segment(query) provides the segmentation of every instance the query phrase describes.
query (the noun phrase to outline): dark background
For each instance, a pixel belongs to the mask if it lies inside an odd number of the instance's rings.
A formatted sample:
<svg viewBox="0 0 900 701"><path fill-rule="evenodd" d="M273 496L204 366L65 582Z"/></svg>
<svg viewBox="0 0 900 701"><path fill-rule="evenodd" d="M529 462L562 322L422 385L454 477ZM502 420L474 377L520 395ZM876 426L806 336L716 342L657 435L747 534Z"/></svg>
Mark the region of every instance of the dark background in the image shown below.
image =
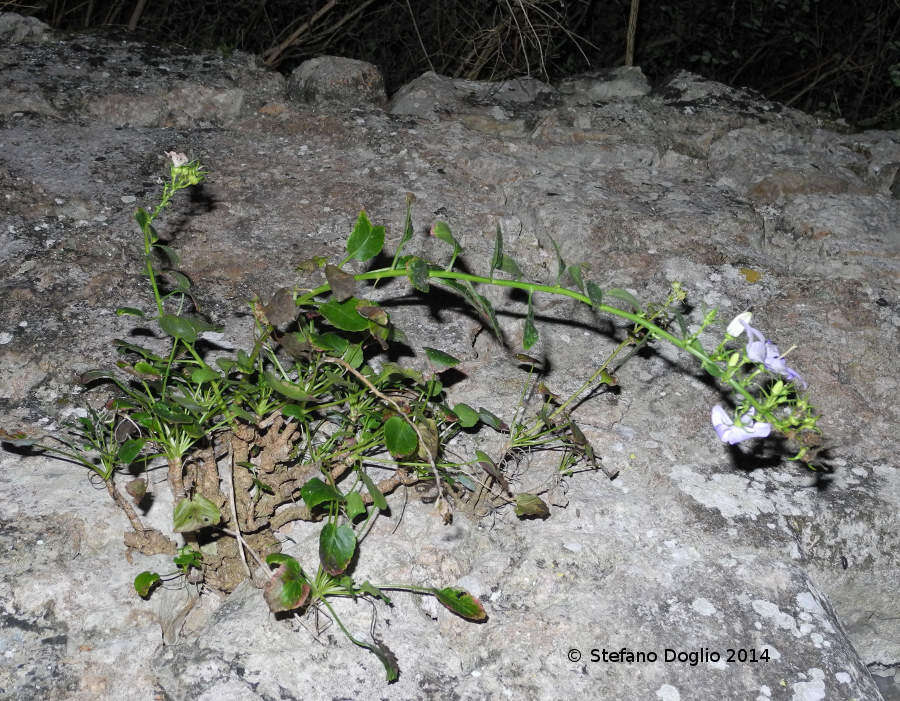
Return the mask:
<svg viewBox="0 0 900 701"><path fill-rule="evenodd" d="M364 59L382 68L388 93L429 69L454 77L491 80L527 74L547 80L624 64L631 0L151 0L0 0L0 10L34 15L55 28L68 30L129 31L139 40L183 45L191 50L248 51L263 56L269 65L287 73L308 57L327 54ZM900 129L900 0L641 0L636 24L634 61L654 83L682 67L728 85L751 87L771 99L860 128Z"/></svg>

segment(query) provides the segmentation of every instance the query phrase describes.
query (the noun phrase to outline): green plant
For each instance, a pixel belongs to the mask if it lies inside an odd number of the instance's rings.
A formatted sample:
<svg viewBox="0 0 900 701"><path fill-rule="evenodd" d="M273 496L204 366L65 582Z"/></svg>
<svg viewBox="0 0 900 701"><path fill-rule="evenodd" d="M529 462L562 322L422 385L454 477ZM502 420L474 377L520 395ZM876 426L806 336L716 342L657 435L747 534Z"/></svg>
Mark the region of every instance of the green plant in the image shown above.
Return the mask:
<svg viewBox="0 0 900 701"><path fill-rule="evenodd" d="M389 682L398 676L397 660L378 637L369 642L352 637L328 601L334 596L388 600L384 592L395 588L434 596L451 611L469 620L486 620L482 604L464 590L400 584L354 583L351 564L358 553L358 534L389 507L385 495L402 486L430 480L436 489L436 507L448 522L456 506L513 507L517 516L547 518L550 510L539 494L514 493L504 466L524 450L557 449L562 452L559 469L567 473L580 460L602 469L592 447L570 414L575 402L601 385L617 384L610 365L623 350L664 340L690 354L736 398L733 416L717 405L711 417L719 438L733 444L778 430L800 445L795 457L813 468L818 449L816 415L799 391L806 384L743 314L731 323L721 344L710 353L698 338L716 319L711 311L693 333L679 311L686 294L677 281L663 304L645 304L623 289L603 289L585 277L583 266L567 264L557 248L558 272L553 285L523 281L519 265L505 251L499 226L486 276L463 271L457 264L463 249L446 224L436 221L430 233L450 247L449 261L443 265L403 252L414 237L409 203L401 239L389 266L352 274L346 269L350 260L367 265L383 252L386 231L361 212L347 241L346 256L335 266L318 257L308 267L324 272L325 282L312 289L281 289L268 303L252 302L257 332L251 349L214 358L202 348L202 334L218 328L198 313L189 278L179 270L179 255L161 239L154 224L178 191L201 183L205 175L199 164L172 152L169 177L155 210L138 209L135 216L143 237L143 268L151 294L151 312L129 307L116 312L156 324L167 344L164 352L121 340L113 342L122 356L117 369L86 372L83 382L112 384L116 394L99 410L89 410L63 438L33 438L20 434L0 433L5 442L44 451L79 463L97 474L132 523L125 544L146 554L171 553L177 569L166 576L145 570L135 578L135 589L144 597L162 580L180 576L226 592L253 576L247 555L268 573L264 596L273 612L293 611L309 605L323 605L352 642L373 652L384 665ZM539 360L520 353L517 357L529 370L522 401L508 423L484 408L447 404L441 375L460 361L439 349L425 348L432 372L425 373L384 360L377 366L365 360L369 351L383 351L404 335L392 325L384 307L364 296L365 286L400 276L425 295L438 283L467 301L499 339L503 337L492 304L479 291L480 284L523 290L528 299L523 338L525 352L538 341L532 298L542 293L569 297L634 325L628 335L573 395L563 400L542 383ZM146 527L115 482L126 469L141 472L156 458L164 458L174 502L172 529L184 542ZM316 576L308 576L293 557L280 553L275 530L297 520L321 522ZM445 446L459 431L488 428L507 435L505 448L496 460L479 449L467 460L454 460ZM544 399L534 415L526 413L524 395L533 389ZM147 485L140 477L126 485L130 497L140 503ZM745 331L749 340L743 351L734 350L734 342ZM375 467L387 474L376 481Z"/></svg>

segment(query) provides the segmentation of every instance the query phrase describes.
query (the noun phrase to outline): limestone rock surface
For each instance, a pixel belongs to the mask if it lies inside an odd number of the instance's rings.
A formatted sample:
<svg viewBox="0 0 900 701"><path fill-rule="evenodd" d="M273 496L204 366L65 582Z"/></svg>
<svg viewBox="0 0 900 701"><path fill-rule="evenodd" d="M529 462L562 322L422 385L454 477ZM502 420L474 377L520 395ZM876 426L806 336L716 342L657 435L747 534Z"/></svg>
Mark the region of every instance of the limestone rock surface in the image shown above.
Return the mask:
<svg viewBox="0 0 900 701"><path fill-rule="evenodd" d="M401 238L407 192L414 198L412 252L446 260L446 249L426 233L436 218L449 222L474 270L486 271L498 222L506 245L529 279L555 280L559 252L603 288L621 287L648 301L663 299L675 279L689 292L691 325L716 307L723 322L750 308L759 327L790 353L822 415L831 472L814 475L763 446L723 447L711 429L708 411L722 396L690 359L661 344L617 369L619 391L593 394L574 413L603 464L620 472L613 482L598 470L560 476L550 455L524 455L513 477L517 490L555 484L547 521L520 521L506 508L480 520L459 515L449 527L425 506L392 496L393 516L379 519L365 541L356 578L464 586L484 602L490 620L470 625L427 599L397 593L394 607L377 609L377 632L399 658L401 679L387 686L378 660L350 644L324 616L281 621L268 614L260 593L247 583L225 598L164 589L145 603L130 588L139 570L172 568L163 556L125 561L125 518L79 466L3 449L0 460L0 697L19 699L480 699L485 698L900 699L898 403L900 203L897 196L900 132L850 132L742 91L683 72L648 91L637 73L596 75L555 87L529 79L498 84L473 83L427 74L400 90L386 106L372 93L349 105L329 100L302 102L284 79L248 55L194 55L114 36L46 34L3 16L0 49L0 428L53 431L84 401L102 401L78 385L80 372L116 362L112 339L128 337L133 323L113 312L118 305L149 309L133 209L154 204L170 150L201 159L211 175L195 196L178 199L159 224L193 281L203 310L226 328L216 343L246 348L254 325L246 301L291 285L316 286L321 278L297 270L301 261L319 254L336 260L360 209L388 227L388 250ZM457 299L431 306L398 283L380 292L401 301L389 309L424 367L422 346L438 347L463 359L464 378L450 389L452 398L509 417L528 378ZM569 302L537 296L535 310L549 387L562 396L577 389L628 330ZM491 290L510 346L522 343L524 300ZM367 603L338 603L353 633L367 636L374 613ZM298 526L286 533L285 552L308 558L319 531ZM152 485L160 497L146 518L156 528L168 526L164 484ZM504 439L488 435L485 450Z"/></svg>

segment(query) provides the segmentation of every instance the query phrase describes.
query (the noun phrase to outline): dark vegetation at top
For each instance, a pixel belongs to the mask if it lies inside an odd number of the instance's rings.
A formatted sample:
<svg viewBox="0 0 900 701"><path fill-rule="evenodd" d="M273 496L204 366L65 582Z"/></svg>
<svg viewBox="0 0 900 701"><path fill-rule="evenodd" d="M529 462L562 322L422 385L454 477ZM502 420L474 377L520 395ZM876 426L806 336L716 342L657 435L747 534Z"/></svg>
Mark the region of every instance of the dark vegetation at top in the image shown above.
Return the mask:
<svg viewBox="0 0 900 701"><path fill-rule="evenodd" d="M447 0L439 2L416 0L163 0L0 0L0 9L34 15L57 29L80 30L114 26L127 26L138 39L161 43L176 43L194 50L243 50L261 55L269 65L287 72L309 57L326 54L365 59L382 69L389 93L428 69L449 76L491 80L526 74L550 80L625 63L630 10L639 0ZM663 0L645 0L639 5L634 34L634 62L655 82L681 67L730 85L751 87L772 99L808 112L843 119L857 128L900 128L900 0L749 0L676 2Z"/></svg>

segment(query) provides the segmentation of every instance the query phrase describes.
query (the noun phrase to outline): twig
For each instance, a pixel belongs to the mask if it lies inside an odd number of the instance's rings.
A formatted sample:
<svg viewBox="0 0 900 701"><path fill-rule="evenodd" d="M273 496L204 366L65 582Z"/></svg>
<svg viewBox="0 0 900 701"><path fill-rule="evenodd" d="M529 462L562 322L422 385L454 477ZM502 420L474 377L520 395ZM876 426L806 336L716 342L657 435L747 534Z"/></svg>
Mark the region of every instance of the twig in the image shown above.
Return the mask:
<svg viewBox="0 0 900 701"><path fill-rule="evenodd" d="M634 65L634 57L636 30L639 5L639 0L631 0L629 19L626 40L626 52L625 65L630 67Z"/></svg>
<svg viewBox="0 0 900 701"><path fill-rule="evenodd" d="M229 496L229 500L234 521L235 527L236 538L238 542L238 549L241 561L248 576L252 581L253 575L247 563L244 548L250 548L246 544L241 533L236 504L234 480L234 464L233 453L230 440L228 444L229 484L230 489Z"/></svg>
<svg viewBox="0 0 900 701"><path fill-rule="evenodd" d="M296 42L300 36L308 31L314 23L328 12L337 4L338 0L330 0L308 20L302 24L285 40L275 47L271 48L263 54L263 59L266 64L271 66L274 65L284 51Z"/></svg>
<svg viewBox="0 0 900 701"><path fill-rule="evenodd" d="M435 68L433 64L426 48L417 23L411 6L409 0L406 0L406 5L417 37L421 48L431 71L436 73Z"/></svg>

